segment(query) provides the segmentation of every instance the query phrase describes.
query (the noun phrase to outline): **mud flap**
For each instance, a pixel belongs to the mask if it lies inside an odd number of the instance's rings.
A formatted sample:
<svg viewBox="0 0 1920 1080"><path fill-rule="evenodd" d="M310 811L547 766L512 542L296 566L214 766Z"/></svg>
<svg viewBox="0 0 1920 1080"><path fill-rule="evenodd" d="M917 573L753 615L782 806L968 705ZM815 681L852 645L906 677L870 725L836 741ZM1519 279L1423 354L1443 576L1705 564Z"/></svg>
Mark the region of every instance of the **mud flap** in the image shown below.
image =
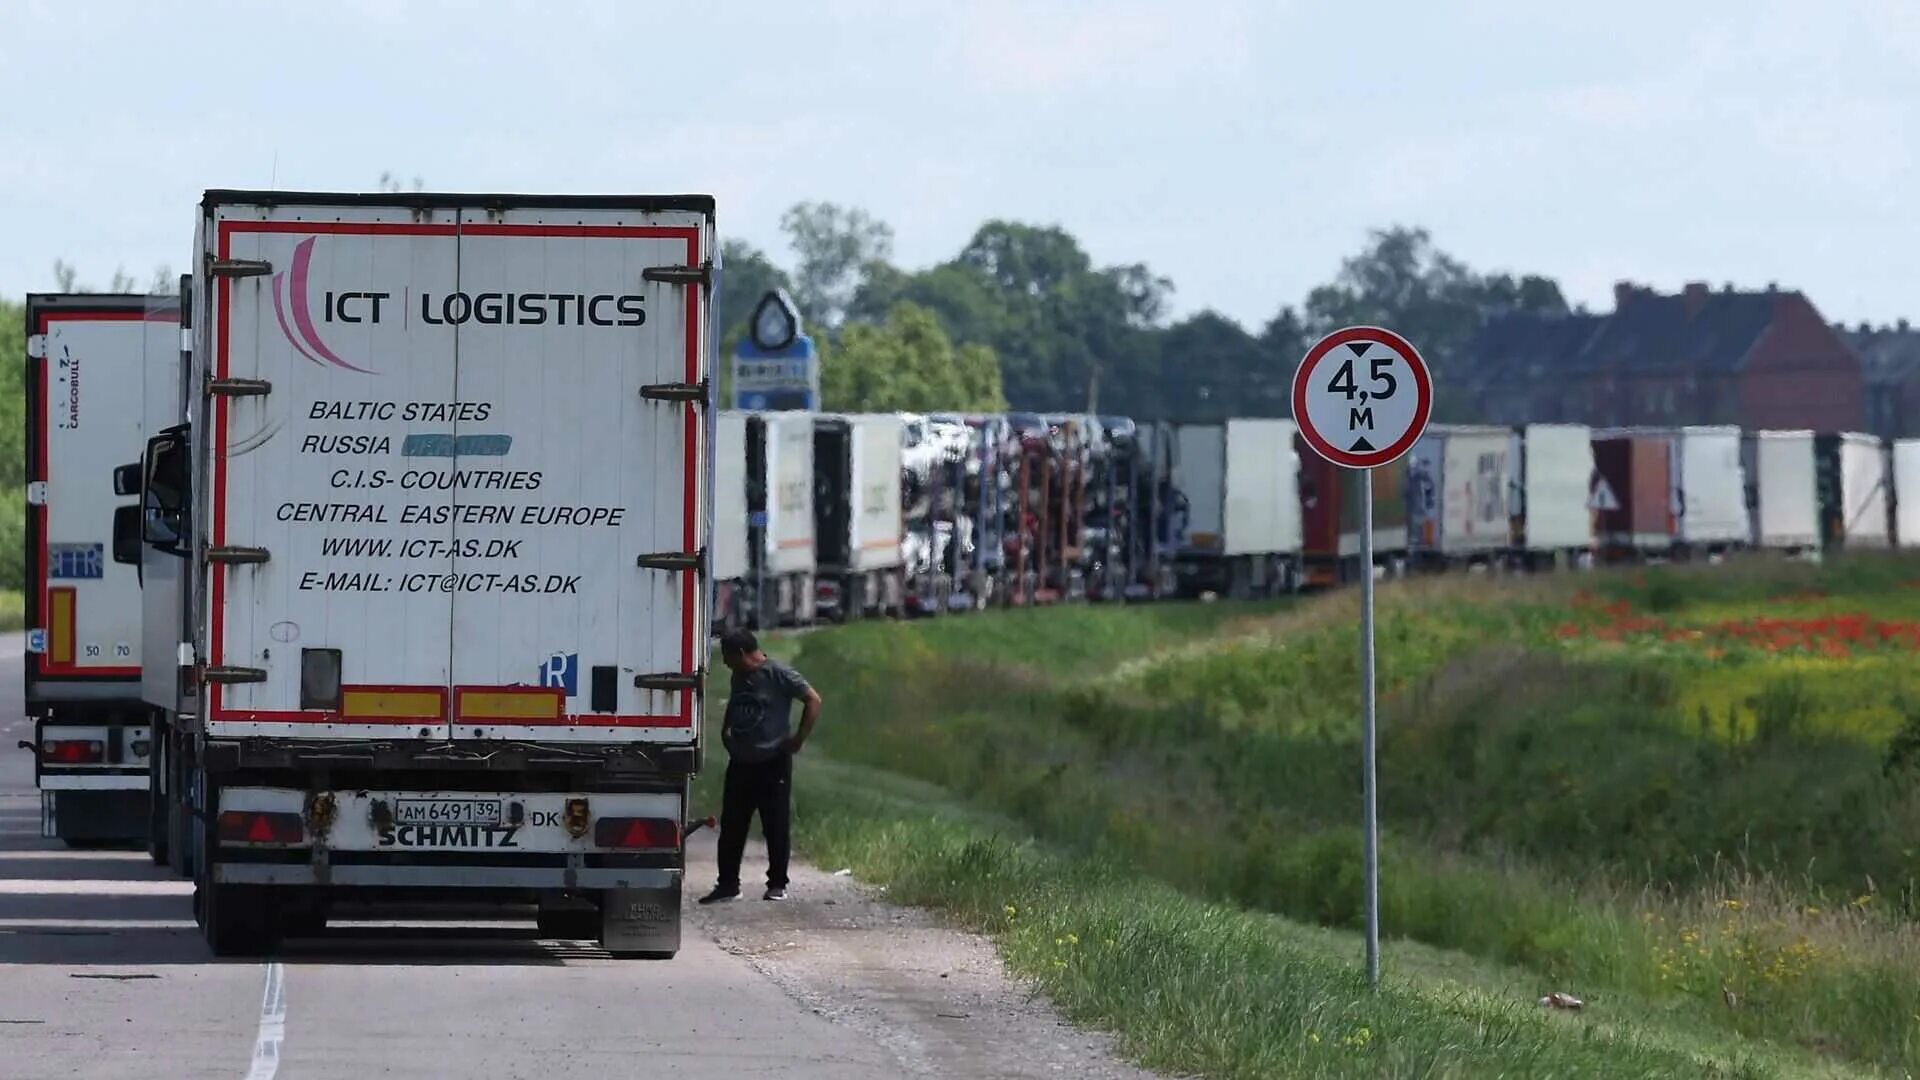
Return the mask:
<svg viewBox="0 0 1920 1080"><path fill-rule="evenodd" d="M609 952L619 956L671 957L680 948L682 887L677 880L672 886L654 889L610 889L603 892L601 905L602 927L602 946Z"/></svg>

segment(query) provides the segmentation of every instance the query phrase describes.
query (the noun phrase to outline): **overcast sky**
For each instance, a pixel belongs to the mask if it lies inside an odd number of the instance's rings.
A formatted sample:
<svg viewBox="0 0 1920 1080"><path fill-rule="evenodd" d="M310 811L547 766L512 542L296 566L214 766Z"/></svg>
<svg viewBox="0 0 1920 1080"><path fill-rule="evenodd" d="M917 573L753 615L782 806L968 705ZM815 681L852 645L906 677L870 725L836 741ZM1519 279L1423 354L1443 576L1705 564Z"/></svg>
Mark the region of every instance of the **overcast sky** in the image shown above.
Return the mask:
<svg viewBox="0 0 1920 1080"><path fill-rule="evenodd" d="M1920 4L1909 0L1549 3L1514 0L1385 3L843 0L839 2L222 4L8 0L1 6L0 293L51 287L53 260L63 257L99 286L121 265L144 281L158 264L185 267L198 193L211 186L367 191L385 169L442 191L712 192L723 232L786 255L777 218L795 200L825 199L863 207L895 227L897 261L919 267L951 256L988 217L1063 225L1102 263L1143 261L1175 281L1178 313L1213 307L1254 327L1333 273L1373 227L1416 223L1475 268L1549 273L1577 299L1604 310L1619 277L1674 289L1687 280L1803 288L1832 320L1920 318Z"/></svg>

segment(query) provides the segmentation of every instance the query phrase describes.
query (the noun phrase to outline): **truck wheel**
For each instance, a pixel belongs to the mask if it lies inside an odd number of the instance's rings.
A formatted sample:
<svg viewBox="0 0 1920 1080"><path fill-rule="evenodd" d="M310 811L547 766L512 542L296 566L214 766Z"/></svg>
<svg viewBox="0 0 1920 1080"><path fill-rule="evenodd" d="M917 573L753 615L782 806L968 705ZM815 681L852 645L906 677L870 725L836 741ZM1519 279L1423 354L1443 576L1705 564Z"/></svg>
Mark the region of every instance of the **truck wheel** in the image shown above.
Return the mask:
<svg viewBox="0 0 1920 1080"><path fill-rule="evenodd" d="M160 748L160 742L156 739L154 743L154 751L150 759L148 813L148 828L147 849L152 864L156 866L166 866L170 864L169 844L171 833L167 810L167 799L163 789L164 754Z"/></svg>
<svg viewBox="0 0 1920 1080"><path fill-rule="evenodd" d="M271 887L263 886L209 884L202 886L205 919L204 936L214 955L224 957L247 957L263 955L276 946L278 934L277 903Z"/></svg>
<svg viewBox="0 0 1920 1080"><path fill-rule="evenodd" d="M1253 589L1251 581L1251 566L1244 560L1234 559L1229 564L1227 599L1237 601L1243 601L1251 598Z"/></svg>

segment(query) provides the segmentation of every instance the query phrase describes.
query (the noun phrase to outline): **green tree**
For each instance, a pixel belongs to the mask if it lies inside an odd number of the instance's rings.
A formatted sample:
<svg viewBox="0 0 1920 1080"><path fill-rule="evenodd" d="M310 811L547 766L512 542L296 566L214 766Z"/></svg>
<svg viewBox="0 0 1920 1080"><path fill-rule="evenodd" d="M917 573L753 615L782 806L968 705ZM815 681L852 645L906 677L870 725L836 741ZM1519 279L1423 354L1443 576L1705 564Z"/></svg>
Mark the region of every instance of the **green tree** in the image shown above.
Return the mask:
<svg viewBox="0 0 1920 1080"><path fill-rule="evenodd" d="M752 312L766 294L775 289L793 290L789 276L761 251L742 240L723 241L721 256L722 274L716 301L716 323L720 337L716 377L718 401L730 407L732 359L735 349L746 333Z"/></svg>
<svg viewBox="0 0 1920 1080"><path fill-rule="evenodd" d="M1151 403L1152 395L1141 391L1152 384L1157 363L1148 329L1160 317L1172 285L1140 265L1098 268L1070 234L1058 228L994 220L983 225L955 259L916 274L875 266L850 307L854 319L874 320L903 299L934 311L954 340L990 345L999 358L1007 396L1024 409L1077 410L1095 404L1104 412Z"/></svg>
<svg viewBox="0 0 1920 1080"><path fill-rule="evenodd" d="M1156 408L1148 416L1192 420L1218 420L1232 417L1284 415L1291 370L1298 357L1271 350L1232 319L1211 311L1204 311L1172 325L1159 335L1157 343L1161 366L1153 390Z"/></svg>
<svg viewBox="0 0 1920 1080"><path fill-rule="evenodd" d="M871 269L892 257L892 228L857 208L845 208L828 202L802 202L789 209L781 218L780 226L787 235L797 257L794 273L794 298L807 321L828 332L837 329Z"/></svg>
<svg viewBox="0 0 1920 1080"><path fill-rule="evenodd" d="M24 566L26 456L25 427L25 362L24 305L0 300L0 589L15 590L23 588Z"/></svg>
<svg viewBox="0 0 1920 1080"><path fill-rule="evenodd" d="M1470 419L1457 402L1457 390L1472 379L1466 348L1487 317L1512 311L1552 315L1564 314L1569 310L1556 282L1538 275L1479 274L1435 247L1426 229L1394 227L1373 232L1364 251L1344 261L1335 281L1311 291L1305 303L1307 327L1316 335L1346 325L1365 324L1390 328L1408 338L1429 362L1437 383L1436 419Z"/></svg>
<svg viewBox="0 0 1920 1080"><path fill-rule="evenodd" d="M753 310L765 294L776 289L785 289L792 293L793 285L788 273L773 263L765 253L745 241L729 239L723 242L721 255L722 273L717 299L716 323L721 337L722 356L730 356L734 346L745 332Z"/></svg>
<svg viewBox="0 0 1920 1080"><path fill-rule="evenodd" d="M850 322L823 356L821 378L823 405L836 411L1000 411L1006 408L997 359L991 349L977 343L956 347L934 312L905 301L896 304L883 323Z"/></svg>

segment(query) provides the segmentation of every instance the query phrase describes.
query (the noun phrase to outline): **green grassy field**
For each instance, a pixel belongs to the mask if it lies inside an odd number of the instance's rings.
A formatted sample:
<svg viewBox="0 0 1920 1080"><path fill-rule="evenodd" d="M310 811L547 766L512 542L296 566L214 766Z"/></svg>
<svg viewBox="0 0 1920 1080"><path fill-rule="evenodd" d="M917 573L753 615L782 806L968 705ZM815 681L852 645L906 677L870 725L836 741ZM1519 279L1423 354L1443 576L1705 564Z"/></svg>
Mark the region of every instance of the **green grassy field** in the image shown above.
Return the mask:
<svg viewBox="0 0 1920 1080"><path fill-rule="evenodd" d="M0 632L16 631L24 627L24 597L19 591L0 590Z"/></svg>
<svg viewBox="0 0 1920 1080"><path fill-rule="evenodd" d="M1404 582L1381 590L1383 924L1396 991L1428 1003L1380 1013L1427 1019L1369 1027L1373 1056L1263 1058L1233 1027L1142 1029L1138 1012L1227 977L1195 959L1211 945L1200 928L1178 938L1194 951L1092 993L1024 965L1080 1017L1123 1029L1144 1060L1221 1075L1480 1075L1486 1072L1698 1075L1705 1061L1739 1076L1791 1073L1812 1063L1904 1073L1920 1065L1920 933L1914 928L1920 840L1920 561L1858 558L1820 568L1759 562L1692 572ZM840 852L862 871L999 934L1012 959L1023 946L989 918L999 908L971 892L989 869L1002 886L1088 881L1055 893L1073 917L1193 920L1244 946L1243 935L1272 936L1273 963L1289 971L1301 941L1319 941L1328 995L1357 968L1360 894L1355 601L1337 595L1291 605L1068 609L822 631L777 644L831 699L818 745L835 763L802 772L801 840L810 852ZM1279 992L1234 1023L1294 1031L1321 1007ZM923 785L971 817L873 801L878 776ZM1578 1025L1542 1018L1532 1000L1558 988L1592 1002ZM1461 1040L1452 1025L1515 1032L1511 1041ZM1001 851L978 874L957 852ZM1512 1026L1481 1007L1514 1003Z"/></svg>

